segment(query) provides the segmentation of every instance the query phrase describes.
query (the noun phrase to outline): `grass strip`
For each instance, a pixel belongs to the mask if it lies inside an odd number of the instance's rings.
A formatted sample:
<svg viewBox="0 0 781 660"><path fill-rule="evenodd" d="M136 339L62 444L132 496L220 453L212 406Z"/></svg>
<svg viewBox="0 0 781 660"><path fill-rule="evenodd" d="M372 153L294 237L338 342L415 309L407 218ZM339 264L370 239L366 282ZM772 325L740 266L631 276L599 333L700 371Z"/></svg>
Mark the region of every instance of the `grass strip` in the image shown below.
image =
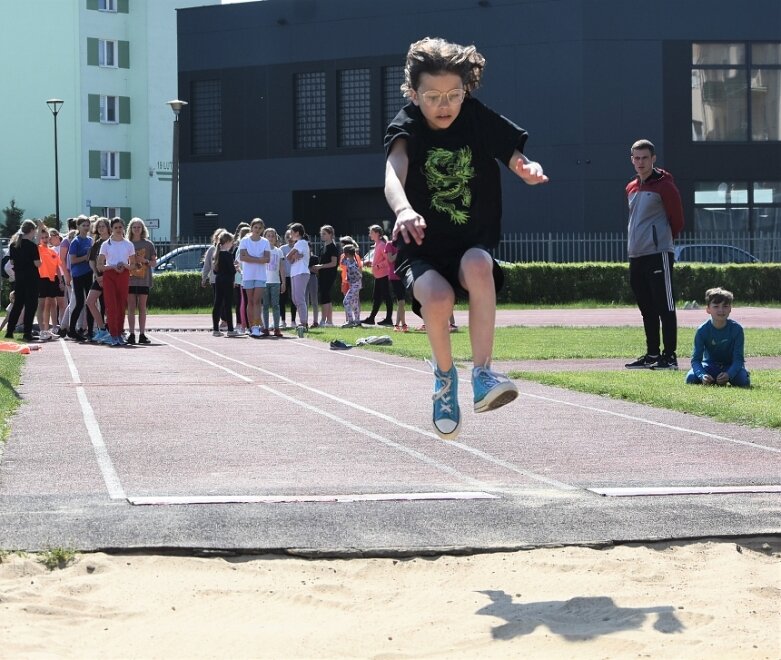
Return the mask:
<svg viewBox="0 0 781 660"><path fill-rule="evenodd" d="M560 359L624 358L633 359L644 352L645 342L643 329L634 327L521 327L502 327L496 329L493 359L499 361ZM431 352L426 334L422 332L395 333L393 328L376 326L368 328L319 328L310 330L308 337L328 342L338 338L352 345L358 338L373 335L388 335L393 339L393 346L369 347L387 353L418 359L430 358ZM746 342L746 357L781 356L781 330L747 328L745 332ZM468 331L462 328L456 333L450 334L454 359L460 362L469 362L472 354ZM679 328L679 359L687 363L693 343L695 328Z"/></svg>
<svg viewBox="0 0 781 660"><path fill-rule="evenodd" d="M9 432L9 419L20 404L21 398L17 391L21 378L21 370L24 363L24 356L16 353L0 353L0 442L5 441Z"/></svg>
<svg viewBox="0 0 781 660"><path fill-rule="evenodd" d="M533 381L544 384L691 414L710 417L722 422L729 422L758 427L781 428L781 370L751 370L752 388L721 387L684 384L685 372L634 370L625 371L510 372L510 377Z"/></svg>

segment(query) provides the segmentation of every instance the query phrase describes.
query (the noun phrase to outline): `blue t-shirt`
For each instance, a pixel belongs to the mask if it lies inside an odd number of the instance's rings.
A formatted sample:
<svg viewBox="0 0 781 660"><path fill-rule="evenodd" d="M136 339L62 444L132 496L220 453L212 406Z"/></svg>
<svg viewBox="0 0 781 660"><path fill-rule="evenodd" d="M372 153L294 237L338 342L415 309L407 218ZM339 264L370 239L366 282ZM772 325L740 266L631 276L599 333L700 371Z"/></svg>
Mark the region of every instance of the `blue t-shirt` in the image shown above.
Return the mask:
<svg viewBox="0 0 781 660"><path fill-rule="evenodd" d="M695 333L694 346L691 362L694 373L700 380L705 373L703 365L718 365L728 374L730 379L734 378L744 366L744 331L740 324L728 318L725 328L717 329L710 319L702 324Z"/></svg>
<svg viewBox="0 0 781 660"><path fill-rule="evenodd" d="M88 255L93 244L93 239L89 236L82 238L78 235L72 239L68 253L70 257L82 257ZM79 263L71 264L71 276L78 277L90 273L91 270L88 259Z"/></svg>

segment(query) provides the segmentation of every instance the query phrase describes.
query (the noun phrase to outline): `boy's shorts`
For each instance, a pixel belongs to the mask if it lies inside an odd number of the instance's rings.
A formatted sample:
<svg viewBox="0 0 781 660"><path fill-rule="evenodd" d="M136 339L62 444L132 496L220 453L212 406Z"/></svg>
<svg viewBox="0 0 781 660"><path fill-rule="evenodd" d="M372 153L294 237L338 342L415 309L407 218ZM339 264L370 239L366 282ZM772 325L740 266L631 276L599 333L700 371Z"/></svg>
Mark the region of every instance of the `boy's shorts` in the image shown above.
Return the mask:
<svg viewBox="0 0 781 660"><path fill-rule="evenodd" d="M414 296L413 289L414 281L429 270L435 270L448 282L453 289L457 300L468 300L469 294L461 285L459 279L459 272L461 261L467 249L458 254L450 254L442 258L424 257L426 258L416 257L404 261L397 267L397 271L412 299L412 309L415 314L422 317L420 303ZM493 276L496 293L500 291L504 283L504 274L497 262L491 257L493 265ZM472 246L482 250L491 255L482 245Z"/></svg>
<svg viewBox="0 0 781 660"><path fill-rule="evenodd" d="M265 288L266 284L266 280L242 280L242 287L246 290L257 288Z"/></svg>

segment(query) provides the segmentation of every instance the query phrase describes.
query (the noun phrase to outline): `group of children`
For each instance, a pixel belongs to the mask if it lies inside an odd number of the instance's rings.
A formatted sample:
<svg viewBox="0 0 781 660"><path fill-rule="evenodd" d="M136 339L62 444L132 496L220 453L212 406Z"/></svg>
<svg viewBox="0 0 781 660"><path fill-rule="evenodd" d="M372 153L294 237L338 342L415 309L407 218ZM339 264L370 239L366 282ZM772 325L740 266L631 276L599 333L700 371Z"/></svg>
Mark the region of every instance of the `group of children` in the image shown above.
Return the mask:
<svg viewBox="0 0 781 660"><path fill-rule="evenodd" d="M125 224L121 218L89 217L82 215L68 220L68 233L63 237L58 230L48 228L40 221L24 220L15 236L11 239L3 268L11 287L9 311L0 328L6 328L5 338L12 339L21 317L22 339L26 341L44 341L66 338L81 342L89 341L114 346L151 343L145 334L148 296L152 285L152 268L156 262L155 246L148 238L148 231L142 219L133 217L128 226L129 237L125 238ZM138 314L139 332L138 341L135 335L136 312ZM129 333L125 335L124 322L127 314ZM33 328L36 315L38 319L38 331Z"/></svg>
<svg viewBox="0 0 781 660"><path fill-rule="evenodd" d="M275 228L266 228L262 219L256 218L249 223L240 223L233 235L223 227L214 232L211 245L205 253L202 274L202 287L210 283L214 289L212 323L214 336L238 337L246 333L254 337L281 336L281 330L287 328L286 318L288 306L292 325L301 335L312 327L333 327L333 295L339 275L345 311L344 328L372 325L380 303L386 299L388 316L379 325L395 326L392 319L393 303L389 298L390 282L397 305L396 330L407 331L404 300L405 292L393 266L397 249L384 235L381 227L375 224L368 229L375 244L372 258L362 261L356 240L349 236L342 236L337 243L333 226L325 225L320 228L320 254L313 254L308 234L300 223L291 223L286 230L283 245ZM373 312L369 317L361 320L360 303L363 266L372 266L375 279ZM309 323L311 309L313 323Z"/></svg>

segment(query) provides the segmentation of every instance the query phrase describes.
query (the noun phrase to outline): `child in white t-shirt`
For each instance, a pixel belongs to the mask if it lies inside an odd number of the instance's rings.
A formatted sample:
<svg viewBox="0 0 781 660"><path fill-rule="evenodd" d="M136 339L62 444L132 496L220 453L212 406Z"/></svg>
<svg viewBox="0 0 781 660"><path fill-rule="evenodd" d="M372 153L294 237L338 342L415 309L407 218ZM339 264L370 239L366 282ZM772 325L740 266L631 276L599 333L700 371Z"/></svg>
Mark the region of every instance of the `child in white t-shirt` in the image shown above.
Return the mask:
<svg viewBox="0 0 781 660"><path fill-rule="evenodd" d="M269 241L271 248L269 261L266 265L266 286L264 291L262 315L264 328L261 336L269 336L271 332L269 325L269 308L272 312L274 324L273 333L275 337L282 337L280 326L280 294L285 291L285 280L284 259L282 251L279 245L280 240L278 234L274 228L267 228L264 233L264 237Z"/></svg>
<svg viewBox="0 0 781 660"><path fill-rule="evenodd" d="M263 221L259 218L255 218L250 224L250 234L241 239L239 246L239 259L242 265L242 286L247 296L247 316L248 322L251 327L250 334L254 337L260 337L261 313L261 304L266 283L267 271L266 264L269 262L271 247L267 239L262 236L265 226Z"/></svg>
<svg viewBox="0 0 781 660"><path fill-rule="evenodd" d="M111 220L111 236L101 244L97 262L97 269L103 276L103 293L106 310L106 321L111 333L110 346L120 346L126 343L123 337L124 322L129 290L130 268L136 262L135 248L132 242L124 238L124 223L121 218L116 217Z"/></svg>
<svg viewBox="0 0 781 660"><path fill-rule="evenodd" d="M310 274L309 267L310 251L308 242L304 237L306 232L302 223L292 223L288 227L295 242L293 246L286 257L287 261L291 264L290 274L291 278L292 300L297 310L299 323L297 329L303 332L308 330L308 311L306 299L306 291Z"/></svg>

